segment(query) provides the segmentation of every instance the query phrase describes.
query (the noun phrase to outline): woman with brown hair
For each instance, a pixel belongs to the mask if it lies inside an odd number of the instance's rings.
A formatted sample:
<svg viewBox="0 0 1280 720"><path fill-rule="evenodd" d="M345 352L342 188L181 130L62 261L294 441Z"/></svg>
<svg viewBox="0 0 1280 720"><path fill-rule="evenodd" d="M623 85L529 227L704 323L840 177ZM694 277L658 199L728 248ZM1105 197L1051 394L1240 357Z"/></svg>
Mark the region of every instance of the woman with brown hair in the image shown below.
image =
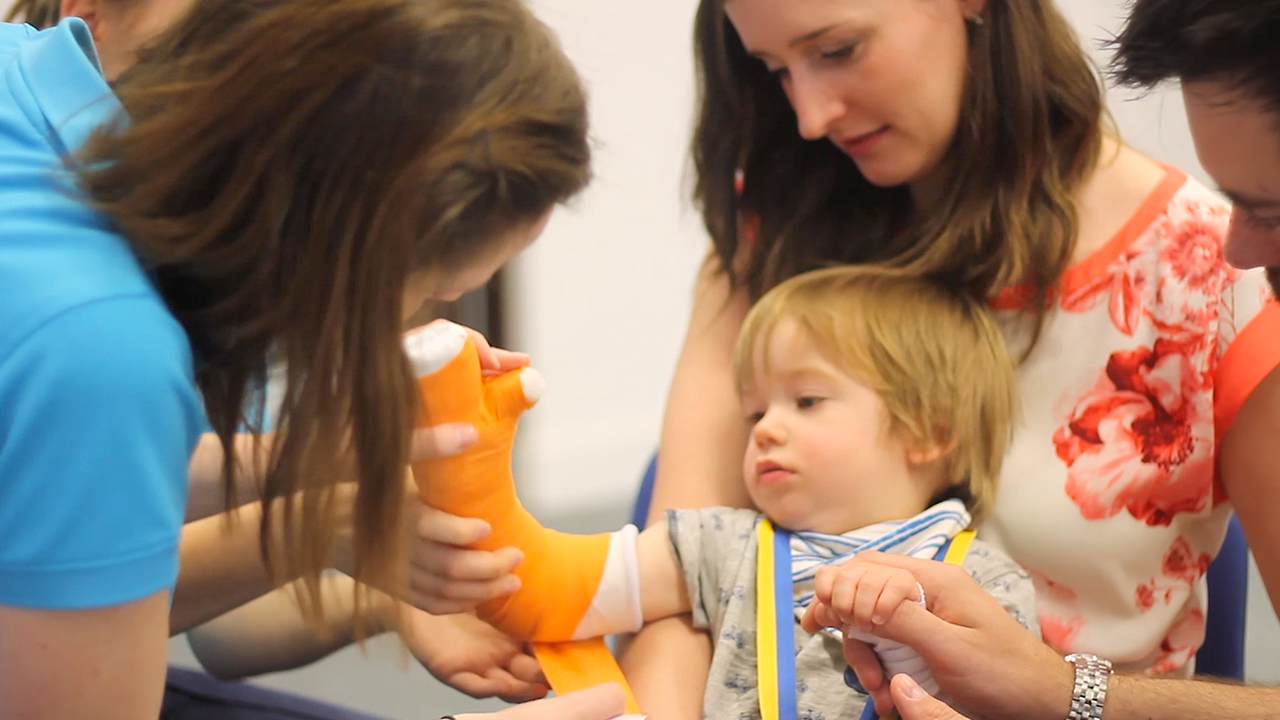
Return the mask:
<svg viewBox="0 0 1280 720"><path fill-rule="evenodd" d="M1031 571L1036 581L1044 637L1058 652L1100 656L1131 672L1186 674L1204 634L1204 570L1220 546L1234 504L1259 503L1280 460L1221 444L1229 430L1280 422L1280 351L1264 341L1280 331L1280 318L1261 271L1237 272L1222 259L1229 207L1182 172L1149 160L1121 143L1106 124L1101 83L1066 21L1050 0L701 0L695 26L700 102L693 152L697 201L715 246L699 279L690 326L668 399L651 520L666 508L745 504L737 469L746 437L729 362L734 337L751 300L789 276L827 264L881 262L909 268L992 303L1020 360L1022 417L983 536ZM637 694L665 718L697 718L710 647L703 638L669 622L641 632L624 661ZM1267 585L1280 588L1280 550L1259 523L1242 516Z"/></svg>
<svg viewBox="0 0 1280 720"><path fill-rule="evenodd" d="M0 116L0 398L0 715L32 718L157 717L190 460L192 476L217 474L227 505L260 497L259 561L249 571L278 583L297 579L304 616L320 623L322 569L341 563L358 582L350 595L357 621L380 591L407 598L422 547L407 548L402 531L416 392L401 346L402 320L430 298L449 298L485 282L500 265L538 236L552 207L576 194L590 177L585 101L579 79L549 33L518 0L172 0L143 11L139 2L79 2L81 15L43 32L17 25L0 26L0 60L7 74ZM287 368L286 389L271 434L263 433L258 389L275 363ZM603 718L621 711L621 699L605 692L569 713ZM111 42L98 54L110 18L129 18L133 42ZM209 427L220 445L212 463L190 455ZM449 433L417 437L422 455ZM494 352L494 369L523 359ZM238 433L245 427L260 429L248 442Z"/></svg>

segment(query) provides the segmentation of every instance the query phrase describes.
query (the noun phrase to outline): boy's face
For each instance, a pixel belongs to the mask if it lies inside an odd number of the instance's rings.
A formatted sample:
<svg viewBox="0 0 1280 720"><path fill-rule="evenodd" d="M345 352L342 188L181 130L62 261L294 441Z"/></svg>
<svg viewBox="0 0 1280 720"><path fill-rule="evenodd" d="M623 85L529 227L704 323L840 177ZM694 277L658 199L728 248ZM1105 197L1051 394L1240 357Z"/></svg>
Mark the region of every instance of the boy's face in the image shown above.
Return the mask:
<svg viewBox="0 0 1280 720"><path fill-rule="evenodd" d="M890 429L889 415L879 394L824 358L807 334L792 321L783 319L756 353L753 364L758 370L742 394L750 432L743 468L747 488L757 507L774 522L793 530L815 530L837 535L877 522L910 517L924 510L937 487L912 468L909 444Z"/></svg>

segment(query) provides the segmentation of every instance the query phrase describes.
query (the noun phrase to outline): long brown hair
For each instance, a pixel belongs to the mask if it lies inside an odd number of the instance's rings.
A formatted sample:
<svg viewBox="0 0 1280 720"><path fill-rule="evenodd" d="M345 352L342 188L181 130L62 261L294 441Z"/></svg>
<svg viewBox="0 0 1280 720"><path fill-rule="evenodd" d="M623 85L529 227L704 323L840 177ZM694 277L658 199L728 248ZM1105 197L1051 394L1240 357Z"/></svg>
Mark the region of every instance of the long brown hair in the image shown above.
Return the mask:
<svg viewBox="0 0 1280 720"><path fill-rule="evenodd" d="M60 18L60 0L15 0L4 17L5 22L19 21L27 23L41 29L53 26Z"/></svg>
<svg viewBox="0 0 1280 720"><path fill-rule="evenodd" d="M144 51L115 87L128 118L98 132L81 155L80 176L88 195L131 243L191 340L208 417L224 446L229 501L236 470L231 440L243 425L260 430L263 414L245 412L266 375L269 356L287 367L287 383L261 496L281 509L280 529L273 534L273 512L265 513L262 549L277 576L303 577L303 611L318 613L318 571L327 565L335 532L334 482L353 477L359 481L353 520L357 579L381 588L396 587L404 572L398 540L417 392L401 345L403 296L410 271L456 267L487 251L505 232L521 227L579 191L589 179L586 103L579 78L550 33L519 0L200 0L181 22Z"/></svg>
<svg viewBox="0 0 1280 720"><path fill-rule="evenodd" d="M699 90L698 122L692 146L695 175L694 199L702 212L722 267L754 297L791 275L833 263L883 262L904 266L985 298L1004 286L1025 282L1034 287L1039 308L1069 262L1077 228L1073 194L1096 164L1102 137L1103 88L1068 23L1048 0L989 0L981 24L970 29L968 76L958 130L942 163L950 179L943 198L927 215L914 215L906 187L883 188L872 185L830 141L806 142L797 132L795 115L776 78L748 54L723 10L724 0L701 0L695 22L695 45ZM734 268L746 218L754 226L746 264Z"/></svg>

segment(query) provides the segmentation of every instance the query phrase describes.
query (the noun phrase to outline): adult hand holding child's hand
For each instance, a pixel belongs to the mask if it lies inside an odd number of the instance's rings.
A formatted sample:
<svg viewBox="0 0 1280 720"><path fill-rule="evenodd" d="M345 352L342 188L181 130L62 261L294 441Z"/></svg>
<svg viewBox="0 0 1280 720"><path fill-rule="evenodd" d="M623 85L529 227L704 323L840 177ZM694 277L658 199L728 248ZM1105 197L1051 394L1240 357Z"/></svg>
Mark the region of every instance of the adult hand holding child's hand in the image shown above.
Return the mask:
<svg viewBox="0 0 1280 720"><path fill-rule="evenodd" d="M909 645L923 656L940 688L963 712L992 720L1058 720L1065 715L1070 704L1074 672L1072 666L1023 627L960 566L868 551L846 564L846 568L861 567L908 571L924 589L928 608L908 600L899 601L897 608L871 631L876 635ZM846 638L844 654L882 714L894 707L894 694L880 662L866 644ZM948 718L931 713L931 703L912 703L916 718ZM812 624L829 617L829 611L811 607ZM910 689L909 684L898 688L899 693Z"/></svg>

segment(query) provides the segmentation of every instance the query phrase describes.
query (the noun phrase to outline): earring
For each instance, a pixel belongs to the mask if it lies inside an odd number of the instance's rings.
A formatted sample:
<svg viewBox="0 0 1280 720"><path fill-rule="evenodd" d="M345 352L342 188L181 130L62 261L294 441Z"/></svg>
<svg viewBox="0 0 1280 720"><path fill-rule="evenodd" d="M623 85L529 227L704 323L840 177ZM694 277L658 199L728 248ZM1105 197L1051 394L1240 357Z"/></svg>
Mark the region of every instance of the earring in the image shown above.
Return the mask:
<svg viewBox="0 0 1280 720"><path fill-rule="evenodd" d="M975 14L966 18L966 20L971 23L976 27L982 27L985 23L985 21L981 14Z"/></svg>

